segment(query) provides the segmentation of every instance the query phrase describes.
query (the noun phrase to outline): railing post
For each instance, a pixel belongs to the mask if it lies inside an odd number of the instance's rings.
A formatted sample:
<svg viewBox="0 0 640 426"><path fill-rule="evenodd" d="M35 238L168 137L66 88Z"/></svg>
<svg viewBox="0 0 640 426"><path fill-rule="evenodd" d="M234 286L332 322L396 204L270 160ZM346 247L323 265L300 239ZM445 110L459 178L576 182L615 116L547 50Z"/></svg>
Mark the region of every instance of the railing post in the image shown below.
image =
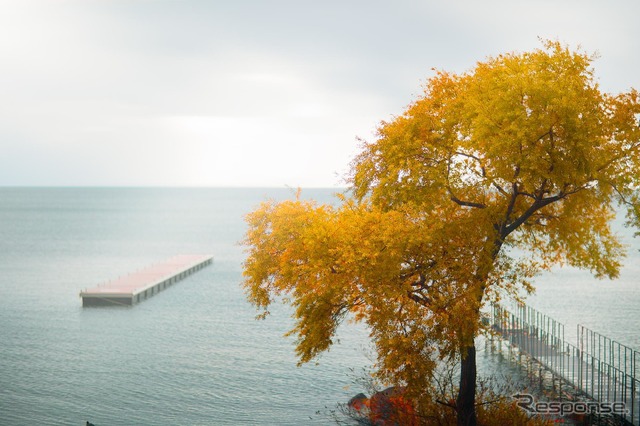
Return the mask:
<svg viewBox="0 0 640 426"><path fill-rule="evenodd" d="M636 379L632 377L631 384L632 382L631 389L631 418L632 424L635 420L635 416L637 412L636 409ZM640 413L638 413L639 417L639 422L637 423L640 423ZM640 407L640 400L639 398L638 404Z"/></svg>

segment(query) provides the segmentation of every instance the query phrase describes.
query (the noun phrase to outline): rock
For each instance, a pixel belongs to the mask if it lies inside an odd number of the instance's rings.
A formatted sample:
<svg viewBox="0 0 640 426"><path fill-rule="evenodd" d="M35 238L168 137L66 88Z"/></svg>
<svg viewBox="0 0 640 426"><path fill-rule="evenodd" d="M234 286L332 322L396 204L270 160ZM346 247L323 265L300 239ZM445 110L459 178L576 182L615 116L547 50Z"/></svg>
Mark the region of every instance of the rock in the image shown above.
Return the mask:
<svg viewBox="0 0 640 426"><path fill-rule="evenodd" d="M405 391L405 387L389 387L372 395L369 401L370 418L375 426L401 426L418 425L417 420L411 403L403 397Z"/></svg>
<svg viewBox="0 0 640 426"><path fill-rule="evenodd" d="M365 394L359 393L351 398L348 402L348 407L358 412L362 412L363 410L368 408L369 401Z"/></svg>

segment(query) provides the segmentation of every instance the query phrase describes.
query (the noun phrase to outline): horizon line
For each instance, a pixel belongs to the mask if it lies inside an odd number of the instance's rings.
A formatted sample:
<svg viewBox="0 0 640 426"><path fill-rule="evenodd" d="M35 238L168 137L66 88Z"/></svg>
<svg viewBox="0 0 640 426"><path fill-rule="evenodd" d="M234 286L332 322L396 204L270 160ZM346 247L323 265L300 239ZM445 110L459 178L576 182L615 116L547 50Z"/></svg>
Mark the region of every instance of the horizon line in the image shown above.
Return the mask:
<svg viewBox="0 0 640 426"><path fill-rule="evenodd" d="M300 186L296 186L284 184L280 186L270 185L10 185L0 184L0 189L26 189L65 188L110 189L164 189L292 189L294 190L298 188L305 189L349 189L349 186L320 186L316 185Z"/></svg>

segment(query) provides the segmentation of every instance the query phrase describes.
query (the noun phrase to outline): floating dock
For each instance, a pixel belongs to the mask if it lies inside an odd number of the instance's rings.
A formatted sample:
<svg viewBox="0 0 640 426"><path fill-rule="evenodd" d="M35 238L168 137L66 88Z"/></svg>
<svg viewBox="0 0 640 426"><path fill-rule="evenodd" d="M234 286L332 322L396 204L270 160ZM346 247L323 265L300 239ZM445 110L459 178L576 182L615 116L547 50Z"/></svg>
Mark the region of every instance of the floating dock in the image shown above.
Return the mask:
<svg viewBox="0 0 640 426"><path fill-rule="evenodd" d="M131 274L80 292L84 307L95 306L108 306L121 305L130 306L147 299L189 275L213 263L213 256L207 255L179 255Z"/></svg>

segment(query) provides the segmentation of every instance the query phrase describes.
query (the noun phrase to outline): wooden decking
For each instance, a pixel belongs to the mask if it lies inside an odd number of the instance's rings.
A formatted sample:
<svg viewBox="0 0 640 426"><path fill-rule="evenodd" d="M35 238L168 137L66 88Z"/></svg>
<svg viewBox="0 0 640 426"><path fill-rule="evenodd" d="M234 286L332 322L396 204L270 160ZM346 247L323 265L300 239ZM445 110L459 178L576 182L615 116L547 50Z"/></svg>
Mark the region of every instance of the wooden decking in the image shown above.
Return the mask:
<svg viewBox="0 0 640 426"><path fill-rule="evenodd" d="M179 255L117 279L80 292L84 307L95 306L110 306L119 305L130 306L147 299L187 276L213 263L213 255Z"/></svg>

